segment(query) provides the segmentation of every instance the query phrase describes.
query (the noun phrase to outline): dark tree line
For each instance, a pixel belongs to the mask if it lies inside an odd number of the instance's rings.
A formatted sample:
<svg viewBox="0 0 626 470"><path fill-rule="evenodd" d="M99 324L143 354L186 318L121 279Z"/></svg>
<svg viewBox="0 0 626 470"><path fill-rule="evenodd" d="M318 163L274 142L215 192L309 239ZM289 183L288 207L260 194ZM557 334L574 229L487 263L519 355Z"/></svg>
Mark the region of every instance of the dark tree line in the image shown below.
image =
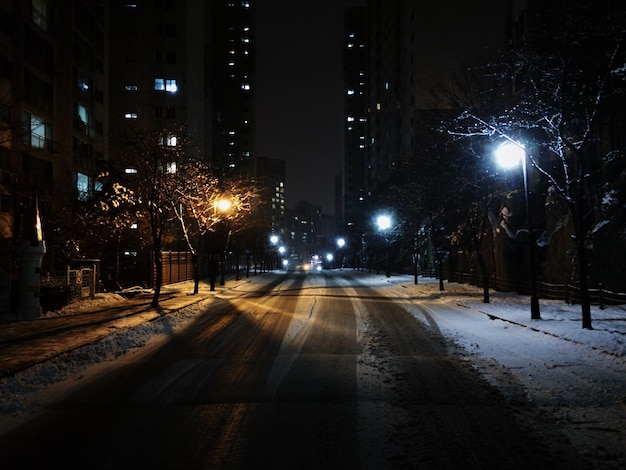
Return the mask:
<svg viewBox="0 0 626 470"><path fill-rule="evenodd" d="M430 135L397 184L406 221L416 221L408 225L428 227L433 235L437 228L445 231L448 239L436 241L442 249L452 240L470 252L482 274L484 284L500 260L493 255L495 237L505 234L516 237L522 228L542 248L541 271L547 277L554 271L572 270L571 280L579 285L583 328L591 328L589 282L610 284L610 278L624 279L624 263L611 261L605 253L623 253L626 246L624 185L626 174L624 154L626 115L623 110L626 66L625 31L625 8L621 3L608 0L595 3L581 1L541 2L527 13L524 34L512 39L488 65L469 72L459 72L454 89L437 90L446 103L454 103L458 110L425 128L424 135ZM510 184L520 182L511 176L505 177L492 163L493 148L505 140L525 149L530 181L531 205L535 215L531 228L512 213L521 207ZM625 283L613 281L613 286L623 289Z"/></svg>

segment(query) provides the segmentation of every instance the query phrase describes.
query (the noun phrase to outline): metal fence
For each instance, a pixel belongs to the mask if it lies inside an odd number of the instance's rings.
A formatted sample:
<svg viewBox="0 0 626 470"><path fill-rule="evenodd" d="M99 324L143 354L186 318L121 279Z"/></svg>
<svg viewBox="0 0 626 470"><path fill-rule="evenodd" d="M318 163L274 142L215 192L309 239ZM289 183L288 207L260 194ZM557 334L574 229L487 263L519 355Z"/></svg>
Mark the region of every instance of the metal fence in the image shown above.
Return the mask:
<svg viewBox="0 0 626 470"><path fill-rule="evenodd" d="M176 252L168 251L161 253L163 263L162 268L163 276L162 285L166 285L189 280L192 280L194 275L193 264L193 256L191 252ZM152 285L154 286L156 282L156 270L153 259L152 266L153 266Z"/></svg>
<svg viewBox="0 0 626 470"><path fill-rule="evenodd" d="M578 285L568 283L558 284L542 282L537 282L538 297L546 299L562 300L567 303L576 304L580 303L581 293ZM621 305L626 304L626 293L617 293L604 289L602 284L589 289L590 299L592 304L603 308L608 305ZM497 291L506 292L516 292L520 294L530 294L531 290L530 281L525 279L495 279L492 275L489 279L489 287ZM449 273L444 270L444 278L451 282L463 283L483 287L482 276L478 273ZM423 275L436 277L437 273L434 270L421 273Z"/></svg>

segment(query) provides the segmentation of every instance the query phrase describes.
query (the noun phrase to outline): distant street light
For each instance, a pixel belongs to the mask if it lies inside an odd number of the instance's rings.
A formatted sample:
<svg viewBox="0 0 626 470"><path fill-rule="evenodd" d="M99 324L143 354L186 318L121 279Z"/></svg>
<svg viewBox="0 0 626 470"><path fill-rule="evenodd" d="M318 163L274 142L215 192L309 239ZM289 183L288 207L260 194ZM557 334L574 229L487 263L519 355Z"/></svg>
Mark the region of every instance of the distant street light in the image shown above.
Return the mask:
<svg viewBox="0 0 626 470"><path fill-rule="evenodd" d="M338 250L338 254L340 255L339 264L339 268L343 269L344 262L344 258L343 251L342 251L346 244L346 242L344 238L338 238L336 241L337 246Z"/></svg>
<svg viewBox="0 0 626 470"><path fill-rule="evenodd" d="M500 166L507 169L516 167L521 162L522 166L524 189L528 233L531 279L531 319L541 319L538 299L537 284L535 265L535 243L532 236L531 213L531 208L529 200L529 191L527 167L527 156L523 145L510 142L504 142L498 146L495 152L496 159Z"/></svg>
<svg viewBox="0 0 626 470"><path fill-rule="evenodd" d="M391 273L390 274L389 259L389 240L387 232L392 226L392 221L390 216L382 214L378 216L376 220L376 224L379 230L384 234L386 243L386 277L390 277Z"/></svg>

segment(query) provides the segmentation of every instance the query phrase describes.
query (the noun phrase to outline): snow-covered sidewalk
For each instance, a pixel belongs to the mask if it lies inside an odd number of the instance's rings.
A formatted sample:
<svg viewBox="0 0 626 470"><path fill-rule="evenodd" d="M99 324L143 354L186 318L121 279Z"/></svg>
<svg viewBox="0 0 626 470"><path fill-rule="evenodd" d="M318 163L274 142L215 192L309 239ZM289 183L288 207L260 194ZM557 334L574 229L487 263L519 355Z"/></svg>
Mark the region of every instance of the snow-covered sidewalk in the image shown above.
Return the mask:
<svg viewBox="0 0 626 470"><path fill-rule="evenodd" d="M541 320L531 320L529 297L508 293L491 292L491 303L483 303L482 289L472 286L445 282L445 290L440 293L438 282L433 279L420 280L415 286L411 277L369 280L371 285L379 285L384 293L404 299L408 311L429 327L439 331L454 343L462 357L473 364L490 383L499 389L505 398L520 412L532 403L534 411L546 414L578 448L602 469L626 468L626 306L592 307L592 330L582 328L580 305L569 305L560 301L540 300Z"/></svg>

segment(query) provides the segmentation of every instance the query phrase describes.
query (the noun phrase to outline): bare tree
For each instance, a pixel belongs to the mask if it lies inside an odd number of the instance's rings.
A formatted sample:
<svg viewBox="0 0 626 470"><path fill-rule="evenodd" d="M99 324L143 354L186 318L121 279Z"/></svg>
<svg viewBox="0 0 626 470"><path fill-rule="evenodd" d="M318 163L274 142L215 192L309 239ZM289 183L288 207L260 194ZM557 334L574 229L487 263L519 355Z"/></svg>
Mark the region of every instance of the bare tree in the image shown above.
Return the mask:
<svg viewBox="0 0 626 470"><path fill-rule="evenodd" d="M171 130L163 130L159 132L142 132L132 129L128 142L133 143L117 156L114 172L110 177L108 196L100 201L100 209L104 211L115 211L118 216L117 220L122 226L135 221L146 226L149 232L154 258L155 281L152 306L158 305L163 276L162 267L162 254L164 235L169 226L169 222L175 220L176 215L175 208L184 202L185 190L189 183L186 173L178 170L185 167L186 163L193 160L192 152L185 137L184 127ZM135 219L123 219L133 213Z"/></svg>
<svg viewBox="0 0 626 470"><path fill-rule="evenodd" d="M174 207L175 214L180 223L184 238L194 258L194 294L198 293L199 275L198 264L202 241L208 233L214 233L223 229L223 240L221 252L223 268L223 254L228 248L231 236L243 228L247 219L258 199L258 192L255 187L252 180L241 178L221 178L215 175L210 166L202 162L190 162L180 169L189 183L181 195L182 204ZM210 284L214 289L214 279Z"/></svg>
<svg viewBox="0 0 626 470"><path fill-rule="evenodd" d="M593 225L594 179L609 142L602 142L601 123L600 118L609 114L611 102L624 83L625 60L623 8L611 8L614 2L602 1L602 7L584 2L556 2L540 6L548 10L536 12L534 33L505 51L493 70L496 81L500 86L498 94L492 91L491 96L502 96L503 92L512 91L508 101L498 112L486 113L476 108L465 110L457 121L458 127L450 133L467 137L481 136L510 141L524 148L531 165L544 176L550 185L550 191L559 196L568 206L573 222L580 283L583 328L591 329L589 277L588 234Z"/></svg>

